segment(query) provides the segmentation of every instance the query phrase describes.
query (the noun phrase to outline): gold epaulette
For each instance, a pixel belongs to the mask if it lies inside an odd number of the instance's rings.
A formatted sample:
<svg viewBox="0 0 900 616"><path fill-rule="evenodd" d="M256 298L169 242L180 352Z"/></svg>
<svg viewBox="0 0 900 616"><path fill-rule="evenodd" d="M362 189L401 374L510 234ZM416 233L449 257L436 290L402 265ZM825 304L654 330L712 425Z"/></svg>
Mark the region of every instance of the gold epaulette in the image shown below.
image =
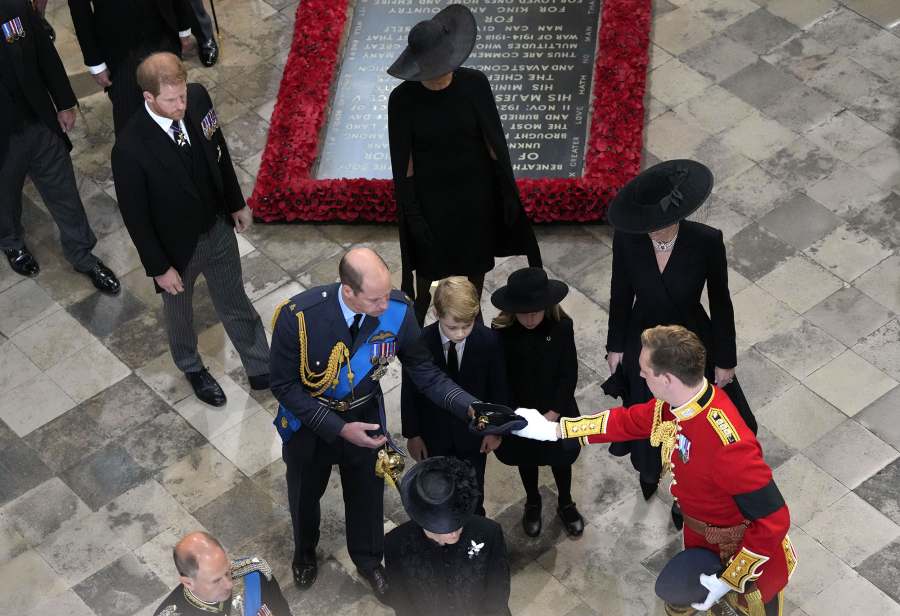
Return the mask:
<svg viewBox="0 0 900 616"><path fill-rule="evenodd" d="M757 554L743 547L732 559L726 569L721 575L721 579L736 591L740 593L744 593L747 582L754 581L759 578L762 572L759 570L762 565L769 560L769 557Z"/></svg>
<svg viewBox="0 0 900 616"><path fill-rule="evenodd" d="M264 559L257 557L249 557L247 558L236 559L232 561L232 578L238 578L242 577L252 572L257 571L261 573L267 580L271 580L272 574L271 566Z"/></svg>
<svg viewBox="0 0 900 616"><path fill-rule="evenodd" d="M718 435L724 445L729 445L739 441L740 437L736 429L723 410L715 408L711 408L707 414L707 418L709 422Z"/></svg>
<svg viewBox="0 0 900 616"><path fill-rule="evenodd" d="M579 442L585 446L588 442L587 437L598 434L605 434L610 411L606 410L595 414L580 416L575 418L563 417L560 420L560 429L562 438L579 438Z"/></svg>
<svg viewBox="0 0 900 616"><path fill-rule="evenodd" d="M271 327L272 331L274 331L276 323L280 314L280 313L284 306L288 304L291 300L291 298L287 298L278 304L275 309L273 315L271 322Z"/></svg>

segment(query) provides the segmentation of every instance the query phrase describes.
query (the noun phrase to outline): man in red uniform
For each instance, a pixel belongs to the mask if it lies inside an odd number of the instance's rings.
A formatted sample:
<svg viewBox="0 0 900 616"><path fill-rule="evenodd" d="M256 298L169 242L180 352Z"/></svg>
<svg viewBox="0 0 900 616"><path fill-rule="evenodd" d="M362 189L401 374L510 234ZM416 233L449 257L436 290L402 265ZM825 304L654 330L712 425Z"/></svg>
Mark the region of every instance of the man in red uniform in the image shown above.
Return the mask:
<svg viewBox="0 0 900 616"><path fill-rule="evenodd" d="M681 326L658 326L642 332L641 372L655 398L645 403L574 418L563 418L560 423L549 422L535 410L521 408L515 412L528 420L529 426L513 434L539 440L578 438L582 444L603 443L649 438L652 444L661 446L664 469L673 472L671 491L684 513L684 548L704 548L720 555L722 567L718 575L701 575L699 581L707 592L705 600L685 605L666 604L667 614L694 614L694 610L707 611L722 598L747 616L781 616L784 589L797 561L787 534L790 522L788 509L762 456L761 447L725 393L704 379L705 349L697 336Z"/></svg>

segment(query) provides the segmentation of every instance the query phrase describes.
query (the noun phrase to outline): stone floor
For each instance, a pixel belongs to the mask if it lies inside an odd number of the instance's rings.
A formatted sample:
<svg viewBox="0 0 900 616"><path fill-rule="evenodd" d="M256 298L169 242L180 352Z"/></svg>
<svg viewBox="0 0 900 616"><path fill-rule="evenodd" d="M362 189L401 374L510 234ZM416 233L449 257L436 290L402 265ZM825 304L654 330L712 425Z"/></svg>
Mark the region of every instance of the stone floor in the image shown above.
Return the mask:
<svg viewBox="0 0 900 616"><path fill-rule="evenodd" d="M894 0L656 0L647 112L646 160L693 156L713 166L718 184L704 219L725 231L739 342L738 373L760 419L763 448L792 511L792 536L801 560L788 590L786 616L900 615L900 429L896 420L900 394L900 4ZM99 241L97 252L123 278L124 290L116 299L101 296L64 264L50 219L33 189L28 188L25 212L28 240L44 268L36 280L24 280L0 266L0 470L0 614L149 615L176 579L169 552L175 538L188 529L207 528L235 554L261 554L271 561L297 614L384 614L354 573L344 548L342 507L336 476L323 502L320 579L312 591L300 595L289 582L290 534L278 440L271 426L272 397L253 394L204 292L199 293L196 322L205 359L228 393L229 406L215 411L197 403L169 359L158 303L120 219L110 176L111 109L84 72L64 1L51 0L50 21L57 27L59 47L81 97L82 113L72 139L81 192ZM528 540L518 527L523 495L514 470L489 462L487 511L504 525L514 571L511 604L514 614L660 615L652 590L654 575L678 544L663 496L644 503L628 466L598 447L584 450L576 467L576 499L589 524L581 540L569 540L547 507L543 536ZM206 70L192 59L190 77L210 87L247 195L252 189L285 57L297 0L218 0L223 42L220 65ZM311 285L334 280L339 253L355 242L372 244L396 267L399 259L394 229L382 227L256 225L240 239L247 291L266 322L278 301ZM548 269L574 287L564 305L576 322L581 372L577 398L585 411L612 403L601 394L611 258L609 228L574 226L537 229ZM399 429L397 373L385 381L393 429ZM388 526L405 519L394 493L385 495ZM486 283L493 290L520 262L501 262Z"/></svg>

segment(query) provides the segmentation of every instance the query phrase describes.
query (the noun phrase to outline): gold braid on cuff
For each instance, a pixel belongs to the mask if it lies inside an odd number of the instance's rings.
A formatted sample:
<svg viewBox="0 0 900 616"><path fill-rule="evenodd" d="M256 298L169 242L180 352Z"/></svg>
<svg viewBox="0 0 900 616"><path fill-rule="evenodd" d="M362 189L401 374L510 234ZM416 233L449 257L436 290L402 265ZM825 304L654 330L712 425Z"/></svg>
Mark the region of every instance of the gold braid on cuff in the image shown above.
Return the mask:
<svg viewBox="0 0 900 616"><path fill-rule="evenodd" d="M582 445L587 444L587 437L599 434L605 434L610 411L606 410L599 413L572 418L564 417L560 419L560 430L562 438L579 438Z"/></svg>

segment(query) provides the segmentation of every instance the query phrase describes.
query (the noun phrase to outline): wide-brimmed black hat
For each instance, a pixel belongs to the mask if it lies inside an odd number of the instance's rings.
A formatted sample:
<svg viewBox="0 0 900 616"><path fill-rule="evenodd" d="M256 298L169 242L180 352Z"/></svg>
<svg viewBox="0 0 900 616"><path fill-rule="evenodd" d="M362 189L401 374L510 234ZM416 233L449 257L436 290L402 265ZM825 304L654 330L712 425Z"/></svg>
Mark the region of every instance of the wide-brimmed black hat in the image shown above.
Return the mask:
<svg viewBox="0 0 900 616"><path fill-rule="evenodd" d="M709 168L697 161L682 159L662 162L642 172L622 188L609 206L608 220L615 229L628 233L648 233L671 225L687 217L701 206L710 194L713 186L713 175Z"/></svg>
<svg viewBox="0 0 900 616"><path fill-rule="evenodd" d="M441 534L450 533L460 529L475 511L480 491L473 467L467 462L454 458L437 456L425 460L417 464L403 476L400 489L401 498L405 509L412 520L428 531Z"/></svg>
<svg viewBox="0 0 900 616"><path fill-rule="evenodd" d="M717 574L721 571L722 565L719 555L705 548L689 548L680 552L667 563L656 580L655 589L656 595L668 603L679 606L687 606L693 603L704 603L709 591L700 582L700 574L712 575Z"/></svg>
<svg viewBox="0 0 900 616"><path fill-rule="evenodd" d="M408 37L408 45L397 59L386 71L392 76L406 81L424 81L431 80L453 71L463 64L474 48L477 35L477 27L474 15L466 6L459 4L452 4L443 9L431 19L419 22L410 31Z"/></svg>
<svg viewBox="0 0 900 616"><path fill-rule="evenodd" d="M511 313L524 313L540 311L559 303L568 293L568 286L563 282L549 279L543 268L529 267L515 271L508 277L507 284L494 292L491 297L492 304L499 309Z"/></svg>

